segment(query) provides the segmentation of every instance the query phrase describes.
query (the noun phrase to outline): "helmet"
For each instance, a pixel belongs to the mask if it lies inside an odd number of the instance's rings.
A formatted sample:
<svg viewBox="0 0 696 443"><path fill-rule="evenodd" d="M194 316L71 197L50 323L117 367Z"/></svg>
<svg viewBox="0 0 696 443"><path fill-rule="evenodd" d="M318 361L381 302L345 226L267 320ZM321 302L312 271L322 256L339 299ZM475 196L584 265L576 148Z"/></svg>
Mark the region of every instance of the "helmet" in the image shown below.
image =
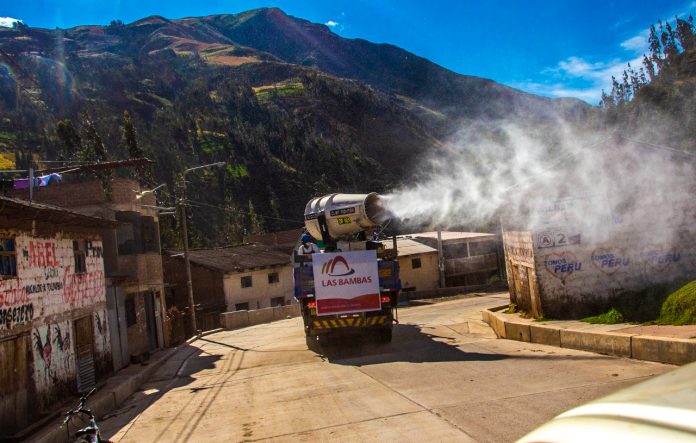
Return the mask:
<svg viewBox="0 0 696 443"><path fill-rule="evenodd" d="M312 237L308 234L306 234L306 233L302 235L301 240L302 243L307 243L312 241Z"/></svg>

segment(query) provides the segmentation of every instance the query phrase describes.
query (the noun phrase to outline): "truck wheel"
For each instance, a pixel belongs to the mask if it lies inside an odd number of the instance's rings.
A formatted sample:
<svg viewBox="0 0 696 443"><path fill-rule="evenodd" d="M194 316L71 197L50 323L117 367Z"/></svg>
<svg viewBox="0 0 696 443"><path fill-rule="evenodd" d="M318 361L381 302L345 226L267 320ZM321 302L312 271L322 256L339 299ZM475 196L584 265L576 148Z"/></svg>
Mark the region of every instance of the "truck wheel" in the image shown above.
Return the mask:
<svg viewBox="0 0 696 443"><path fill-rule="evenodd" d="M390 343L392 340L392 328L386 328L378 330L377 338L378 342L383 343Z"/></svg>
<svg viewBox="0 0 696 443"><path fill-rule="evenodd" d="M314 352L317 348L317 344L318 344L316 335L308 334L306 334L306 344L308 349Z"/></svg>

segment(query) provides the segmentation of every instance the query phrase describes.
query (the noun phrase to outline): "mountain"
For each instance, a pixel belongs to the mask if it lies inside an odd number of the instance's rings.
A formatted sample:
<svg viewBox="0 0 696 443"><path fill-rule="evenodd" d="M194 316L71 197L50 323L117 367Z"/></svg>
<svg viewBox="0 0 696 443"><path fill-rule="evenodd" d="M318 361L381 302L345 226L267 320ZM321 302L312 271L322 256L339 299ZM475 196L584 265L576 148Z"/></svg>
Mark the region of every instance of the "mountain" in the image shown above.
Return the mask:
<svg viewBox="0 0 696 443"><path fill-rule="evenodd" d="M18 153L25 162L27 152L51 159L93 159L93 153L106 151L109 158L127 158L135 149L124 136L124 110L131 115L139 150L158 160L152 184L167 182L169 191L160 197L173 203L184 168L224 160L228 167L189 175L188 198L202 210L193 211L194 242L201 245L239 240L245 230L274 229L298 226L305 201L318 193L383 191L409 179L420 170L424 156L447 148L447 138L464 124L501 119L553 125L557 118L582 121L591 108L578 100L540 98L478 77L459 75L395 46L342 38L323 26L289 16L272 7L238 14L169 20L155 15L126 25L115 21L109 26L80 26L72 29L0 28L0 150ZM177 238L172 224L171 243Z"/></svg>

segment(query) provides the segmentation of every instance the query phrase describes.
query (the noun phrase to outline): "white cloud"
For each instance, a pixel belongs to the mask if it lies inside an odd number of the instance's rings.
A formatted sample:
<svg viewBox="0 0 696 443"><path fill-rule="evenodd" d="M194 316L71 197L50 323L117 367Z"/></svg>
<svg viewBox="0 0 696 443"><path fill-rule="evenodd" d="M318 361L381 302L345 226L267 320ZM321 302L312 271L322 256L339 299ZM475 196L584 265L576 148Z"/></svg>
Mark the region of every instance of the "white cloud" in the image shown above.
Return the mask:
<svg viewBox="0 0 696 443"><path fill-rule="evenodd" d="M331 28L333 28L337 27L340 23L337 22L332 20L330 20L326 22L325 25Z"/></svg>
<svg viewBox="0 0 696 443"><path fill-rule="evenodd" d="M549 83L549 84L530 82L514 84L512 86L535 94L549 97L560 98L574 97L585 101L591 104L596 104L599 102L601 94L594 85L586 88L574 88L562 83Z"/></svg>
<svg viewBox="0 0 696 443"><path fill-rule="evenodd" d="M621 43L621 47L627 50L635 53L640 54L647 52L649 48L648 44L649 30L645 30L639 34L632 37L628 39Z"/></svg>
<svg viewBox="0 0 696 443"><path fill-rule="evenodd" d="M0 17L0 27L13 27L13 23L16 22L22 22L22 20L14 18L8 17Z"/></svg>
<svg viewBox="0 0 696 443"><path fill-rule="evenodd" d="M522 83L512 86L537 94L555 98L568 97L575 97L593 104L597 104L601 97L602 88L608 93L611 89L611 80L612 76L621 81L623 73L629 63L636 69L640 68L643 56L628 60L613 59L605 62L590 62L580 57L572 56L559 62L555 67L546 69L541 72L551 77L549 82L530 82Z"/></svg>

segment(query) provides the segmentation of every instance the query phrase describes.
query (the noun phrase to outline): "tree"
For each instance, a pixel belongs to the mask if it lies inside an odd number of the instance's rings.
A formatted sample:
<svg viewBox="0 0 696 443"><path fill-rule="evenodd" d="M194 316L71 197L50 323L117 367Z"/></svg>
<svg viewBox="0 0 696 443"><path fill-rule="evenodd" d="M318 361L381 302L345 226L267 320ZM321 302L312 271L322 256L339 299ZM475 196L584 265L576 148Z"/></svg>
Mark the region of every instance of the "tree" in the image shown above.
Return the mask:
<svg viewBox="0 0 696 443"><path fill-rule="evenodd" d="M73 126L71 120L65 119L58 122L56 126L56 133L61 142L62 147L59 152L59 157L63 160L68 160L75 159L82 150L82 142L80 136Z"/></svg>
<svg viewBox="0 0 696 443"><path fill-rule="evenodd" d="M651 60L644 54L643 57L643 63L645 70L646 73L647 71L649 81L653 81L656 75L655 66Z"/></svg>
<svg viewBox="0 0 696 443"><path fill-rule="evenodd" d="M249 222L250 234L260 234L265 232L262 220L255 211L253 204L251 200L248 200L248 210Z"/></svg>
<svg viewBox="0 0 696 443"><path fill-rule="evenodd" d="M661 33L660 40L662 44L664 53L667 58L672 58L679 53L676 43L675 39L675 35L671 26L669 22L665 22L664 27L660 21L660 25Z"/></svg>
<svg viewBox="0 0 696 443"><path fill-rule="evenodd" d="M680 45L684 51L688 50L696 46L696 41L693 22L693 18L690 14L688 20L679 19L675 17L676 21L676 36L678 41Z"/></svg>
<svg viewBox="0 0 696 443"><path fill-rule="evenodd" d="M123 142L126 146L128 151L129 158L142 158L144 154L143 150L139 147L134 126L132 120L128 111L124 111L123 115L122 138Z"/></svg>
<svg viewBox="0 0 696 443"><path fill-rule="evenodd" d="M654 65L653 71L656 66L657 70L662 69L662 47L655 26L651 24L650 28L648 41L649 43L650 55L651 53L650 59Z"/></svg>
<svg viewBox="0 0 696 443"><path fill-rule="evenodd" d="M84 124L82 160L89 161L103 162L107 160L107 152L102 140L97 131L92 121L87 117L85 117Z"/></svg>

